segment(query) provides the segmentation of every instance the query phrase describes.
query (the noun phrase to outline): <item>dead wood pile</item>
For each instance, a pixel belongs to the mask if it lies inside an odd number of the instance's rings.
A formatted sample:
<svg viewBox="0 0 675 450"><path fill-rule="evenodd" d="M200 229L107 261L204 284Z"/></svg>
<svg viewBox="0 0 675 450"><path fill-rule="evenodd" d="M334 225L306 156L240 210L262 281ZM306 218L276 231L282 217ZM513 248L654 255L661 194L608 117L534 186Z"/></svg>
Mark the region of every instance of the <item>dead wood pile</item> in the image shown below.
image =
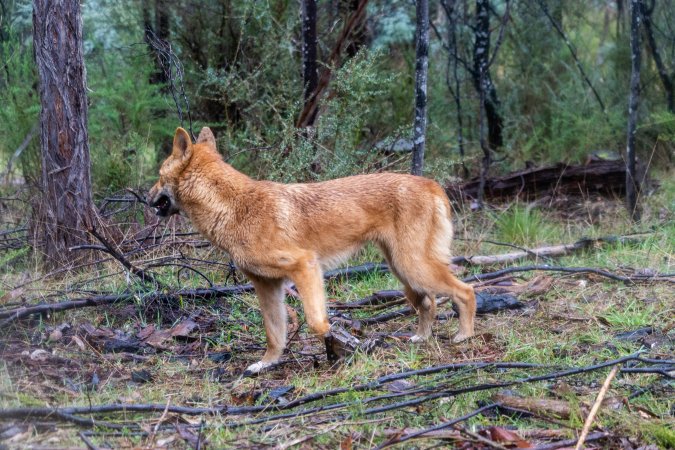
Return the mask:
<svg viewBox="0 0 675 450"><path fill-rule="evenodd" d="M545 195L556 196L560 195L585 196L596 194L604 196L623 196L625 192L626 166L622 160L609 160L589 159L588 163L577 165L559 163L549 166L528 168L499 177L485 179L485 198L495 200L505 200L516 197L527 199L532 199ZM446 191L449 197L455 201L478 198L480 178L476 177L464 183L450 183L446 185Z"/></svg>

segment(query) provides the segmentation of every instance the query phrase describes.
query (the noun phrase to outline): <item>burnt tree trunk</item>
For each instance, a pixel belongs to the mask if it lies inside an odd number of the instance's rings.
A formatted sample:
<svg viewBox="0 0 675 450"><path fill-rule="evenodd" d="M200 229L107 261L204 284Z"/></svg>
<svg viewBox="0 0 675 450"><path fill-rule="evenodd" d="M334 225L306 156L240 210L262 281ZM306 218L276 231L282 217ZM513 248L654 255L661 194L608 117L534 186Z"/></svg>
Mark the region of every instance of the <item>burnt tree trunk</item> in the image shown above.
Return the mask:
<svg viewBox="0 0 675 450"><path fill-rule="evenodd" d="M640 212L638 202L638 198L640 181L636 175L635 133L636 134L639 101L641 53L640 38L640 28L642 4L642 0L631 0L630 5L631 20L630 25L631 69L630 89L628 113L626 161L627 166L626 175L626 204L632 220L636 222L640 220Z"/></svg>
<svg viewBox="0 0 675 450"><path fill-rule="evenodd" d="M82 40L82 24L79 0L35 0L33 13L34 43L35 58L38 71L41 106L40 122L41 130L41 156L42 168L41 185L42 195L41 202L36 208L32 229L47 268L52 268L70 264L81 257L69 251L70 247L87 241L87 229L92 227L94 215L91 192L90 165L87 125L86 73L83 59Z"/></svg>
<svg viewBox="0 0 675 450"><path fill-rule="evenodd" d="M316 95L318 84L317 49L317 33L316 29L317 15L317 7L316 0L302 0L302 52L303 74L303 84L305 105L312 101L314 95ZM305 124L312 127L318 113L315 109Z"/></svg>
<svg viewBox="0 0 675 450"><path fill-rule="evenodd" d="M427 85L428 63L429 35L429 13L428 0L417 0L416 5L416 58L415 81L415 110L413 136L414 147L413 151L411 173L414 175L422 175L423 170L427 115Z"/></svg>
<svg viewBox="0 0 675 450"><path fill-rule="evenodd" d="M476 0L476 19L474 35L473 62L473 69L472 73L474 86L479 95L484 98L484 110L487 123L487 129L488 145L492 151L503 146L503 120L500 113L500 102L489 72L489 63L490 41L490 9L489 0Z"/></svg>

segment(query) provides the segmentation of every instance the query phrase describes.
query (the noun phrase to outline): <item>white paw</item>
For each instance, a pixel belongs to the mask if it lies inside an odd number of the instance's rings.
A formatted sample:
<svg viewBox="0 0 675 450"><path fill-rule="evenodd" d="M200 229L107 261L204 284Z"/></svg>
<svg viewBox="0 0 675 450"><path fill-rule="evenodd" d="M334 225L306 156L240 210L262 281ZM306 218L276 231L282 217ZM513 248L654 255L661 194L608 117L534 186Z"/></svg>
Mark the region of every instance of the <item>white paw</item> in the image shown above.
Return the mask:
<svg viewBox="0 0 675 450"><path fill-rule="evenodd" d="M410 339L410 342L415 343L419 343L423 342L427 340L427 338L416 334L417 335L413 335Z"/></svg>
<svg viewBox="0 0 675 450"><path fill-rule="evenodd" d="M453 343L459 343L473 336L473 333L469 334L466 334L459 332L452 338Z"/></svg>
<svg viewBox="0 0 675 450"><path fill-rule="evenodd" d="M258 362L253 364L247 367L245 373L254 374L256 374L260 372L264 369L269 367L273 364L266 362L260 361Z"/></svg>

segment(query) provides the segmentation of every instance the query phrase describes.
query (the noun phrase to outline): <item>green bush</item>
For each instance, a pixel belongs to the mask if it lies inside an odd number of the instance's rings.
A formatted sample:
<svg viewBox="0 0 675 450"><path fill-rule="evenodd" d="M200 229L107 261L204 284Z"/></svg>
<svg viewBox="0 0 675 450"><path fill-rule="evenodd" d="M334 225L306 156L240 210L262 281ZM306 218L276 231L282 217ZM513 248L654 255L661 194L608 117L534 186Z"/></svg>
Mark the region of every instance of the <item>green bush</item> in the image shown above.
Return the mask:
<svg viewBox="0 0 675 450"><path fill-rule="evenodd" d="M9 39L0 42L0 121L3 125L3 133L0 142L0 162L2 162L0 173L3 173L7 164L14 153L35 126L37 127L32 139L29 144L14 163L14 169L19 169L20 174L29 179L35 180L39 175L40 162L39 149L39 95L37 86L37 75L33 58L31 45L24 42L22 37L10 30Z"/></svg>
<svg viewBox="0 0 675 450"><path fill-rule="evenodd" d="M162 86L148 83L149 77L154 68L149 58L131 58L127 63L122 55L108 54L99 58L91 57L92 63L88 72L90 89L89 128L89 136L92 167L92 179L96 193L103 194L129 187L139 187L156 176L157 159L163 158L159 153L160 145L170 142L176 122L170 115L170 107L161 91Z"/></svg>

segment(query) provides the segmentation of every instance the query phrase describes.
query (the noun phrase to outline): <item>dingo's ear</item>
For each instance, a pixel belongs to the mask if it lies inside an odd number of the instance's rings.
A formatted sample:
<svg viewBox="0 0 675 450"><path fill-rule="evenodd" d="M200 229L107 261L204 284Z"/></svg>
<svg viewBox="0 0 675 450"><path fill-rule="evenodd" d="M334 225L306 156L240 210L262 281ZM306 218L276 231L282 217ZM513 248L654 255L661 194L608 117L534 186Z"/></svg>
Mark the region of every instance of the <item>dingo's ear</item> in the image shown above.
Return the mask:
<svg viewBox="0 0 675 450"><path fill-rule="evenodd" d="M191 139L187 132L182 128L180 127L176 129L174 137L172 154L174 158L179 159L189 159L192 153L192 144Z"/></svg>
<svg viewBox="0 0 675 450"><path fill-rule="evenodd" d="M203 127L201 130L196 142L198 143L202 143L204 142L209 143L212 148L215 149L217 148L216 141L214 135L210 129L209 127Z"/></svg>

